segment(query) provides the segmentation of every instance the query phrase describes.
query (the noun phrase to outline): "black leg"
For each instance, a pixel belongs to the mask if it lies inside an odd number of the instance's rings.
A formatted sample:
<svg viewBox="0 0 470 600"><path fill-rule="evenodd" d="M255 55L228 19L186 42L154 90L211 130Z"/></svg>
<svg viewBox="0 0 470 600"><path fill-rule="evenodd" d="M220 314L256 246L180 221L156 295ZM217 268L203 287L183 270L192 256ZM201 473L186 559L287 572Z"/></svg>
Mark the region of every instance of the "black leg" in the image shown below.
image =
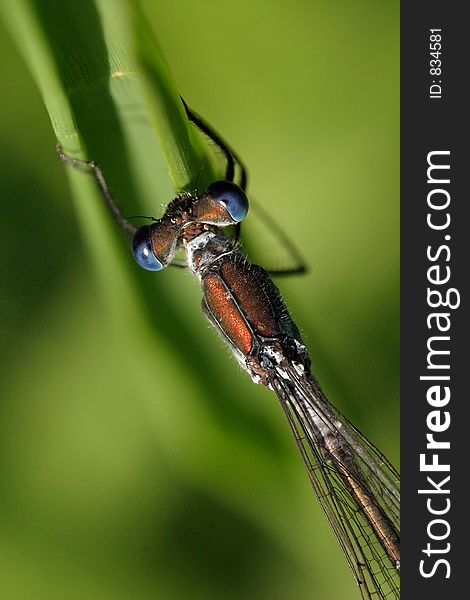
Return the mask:
<svg viewBox="0 0 470 600"><path fill-rule="evenodd" d="M187 105L183 98L181 98L184 107L188 118L198 129L210 138L213 142L221 151L224 155L227 164L226 168L225 179L232 182L234 181L235 173L235 165L238 165L240 170L240 180L239 184L242 189L246 191L248 180L247 170L244 164L239 157L227 143L213 130L209 124L205 121L191 109Z"/></svg>
<svg viewBox="0 0 470 600"><path fill-rule="evenodd" d="M186 112L188 119L218 147L224 155L226 162L226 167L225 180L234 182L235 172L235 165L238 165L240 170L240 180L239 184L242 189L246 191L248 180L247 170L244 164L239 157L233 150L212 128L212 127L191 109L189 108L184 99L180 97ZM237 223L235 227L234 234L232 238L234 242L239 241L241 230L241 224Z"/></svg>
<svg viewBox="0 0 470 600"><path fill-rule="evenodd" d="M258 203L254 204L252 203L251 205L254 211L258 213L260 217L268 228L272 231L294 261L294 263L292 267L285 269L266 269L269 274L275 276L284 276L297 275L306 273L308 269L300 253L295 245L279 224L273 218L270 213L260 206Z"/></svg>
<svg viewBox="0 0 470 600"><path fill-rule="evenodd" d="M113 218L118 225L125 237L130 240L138 228L130 223L123 215L120 209L113 199L101 169L96 163L75 158L69 156L64 153L59 142L56 146L56 152L59 159L63 162L71 165L77 168L83 169L83 172L93 177L96 181L104 201L110 211Z"/></svg>
<svg viewBox="0 0 470 600"><path fill-rule="evenodd" d="M235 164L239 165L240 173L240 180L239 184L242 189L246 191L248 180L247 170L243 162L240 158L226 142L212 129L210 125L190 108L189 108L184 99L180 97L186 112L188 119L201 131L214 142L225 156L227 164L225 177L229 181L233 181L235 173ZM286 269L279 269L267 270L272 275L281 276L285 276L305 273L308 269L294 244L275 220L263 209L258 205L252 205L254 210L262 214L262 218L275 233L283 245L294 260L294 264L292 268ZM239 239L241 231L241 224L240 223L235 226L234 234L232 239L236 242Z"/></svg>

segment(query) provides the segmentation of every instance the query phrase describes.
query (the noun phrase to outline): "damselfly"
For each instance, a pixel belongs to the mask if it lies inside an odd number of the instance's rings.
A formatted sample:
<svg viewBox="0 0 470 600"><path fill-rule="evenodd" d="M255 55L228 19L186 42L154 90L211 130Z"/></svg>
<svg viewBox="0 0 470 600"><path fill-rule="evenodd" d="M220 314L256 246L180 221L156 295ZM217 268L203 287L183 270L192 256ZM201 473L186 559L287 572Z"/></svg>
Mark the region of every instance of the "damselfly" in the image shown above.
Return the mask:
<svg viewBox="0 0 470 600"><path fill-rule="evenodd" d="M229 346L238 362L255 383L265 386L275 393L286 416L306 466L312 486L357 582L363 598L386 599L399 597L400 544L399 539L399 476L390 463L327 399L310 371L310 360L301 336L268 272L250 262L237 242L241 224L248 211L248 200L246 195L247 171L229 146L200 118L185 105L188 117L219 146L227 160L225 180L213 182L203 194L182 193L169 203L164 215L149 225L137 228L125 219L112 197L100 168L94 163L68 157L58 145L58 156L64 162L87 169L96 179L103 197L117 223L132 241L133 255L140 267L152 271L159 271L169 265L184 266L174 256L179 249L185 250L188 268L200 281L203 295L202 308L211 323ZM235 226L235 236L227 237L222 229L228 226ZM234 181L237 162L241 172L239 186ZM296 272L303 271L303 264L299 261Z"/></svg>

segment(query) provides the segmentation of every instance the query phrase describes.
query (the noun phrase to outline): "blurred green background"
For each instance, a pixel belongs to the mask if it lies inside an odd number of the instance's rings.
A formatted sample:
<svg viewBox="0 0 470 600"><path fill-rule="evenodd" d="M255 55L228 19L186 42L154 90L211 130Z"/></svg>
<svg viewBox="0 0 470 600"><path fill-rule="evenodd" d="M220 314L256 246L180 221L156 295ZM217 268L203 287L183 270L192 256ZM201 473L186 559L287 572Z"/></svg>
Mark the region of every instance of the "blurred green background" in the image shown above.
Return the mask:
<svg viewBox="0 0 470 600"><path fill-rule="evenodd" d="M0 99L2 239L0 459L0 594L9 600L66 598L71 599L303 599L358 598L356 586L315 499L289 430L274 395L250 383L201 315L199 287L189 274L176 269L157 274L139 273L123 248L123 270L147 283L147 302L156 315L146 339L134 336L119 302L120 289L104 276L76 219L64 168L54 157L55 138L43 102L10 36L1 28L2 88ZM169 2L146 0L140 2L165 54L180 92L239 152L250 168L250 195L271 212L299 246L311 269L305 277L277 281L310 349L314 370L331 401L398 465L399 281L399 2L242 1L232 3L210 0ZM288 260L270 243L263 249L252 212L247 225L247 244L265 265L274 267Z"/></svg>

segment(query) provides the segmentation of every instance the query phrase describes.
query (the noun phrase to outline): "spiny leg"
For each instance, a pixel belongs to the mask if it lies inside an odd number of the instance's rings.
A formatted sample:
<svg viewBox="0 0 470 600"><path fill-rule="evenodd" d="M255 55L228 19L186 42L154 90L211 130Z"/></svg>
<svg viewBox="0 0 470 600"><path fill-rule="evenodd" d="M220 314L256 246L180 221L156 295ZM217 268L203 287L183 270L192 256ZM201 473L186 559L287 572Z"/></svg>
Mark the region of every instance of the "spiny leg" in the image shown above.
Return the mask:
<svg viewBox="0 0 470 600"><path fill-rule="evenodd" d="M246 192L248 180L247 169L243 162L230 146L226 143L220 135L214 131L210 125L201 117L192 110L186 103L183 98L180 97L186 112L188 119L220 149L226 160L226 168L225 179L233 183L235 176L235 165L238 165L240 170L240 179L239 186Z"/></svg>
<svg viewBox="0 0 470 600"><path fill-rule="evenodd" d="M56 143L56 154L61 161L74 167L82 169L84 173L93 177L97 183L101 194L107 207L110 211L113 218L118 225L125 238L130 242L138 228L127 220L123 215L122 212L114 200L111 194L103 173L102 169L94 162L71 157L64 153L60 144ZM187 268L187 264L177 259L173 259L170 265L182 268Z"/></svg>
<svg viewBox="0 0 470 600"><path fill-rule="evenodd" d="M114 200L108 186L101 168L94 162L71 157L64 153L61 146L58 142L56 145L56 153L59 159L63 162L71 165L76 168L82 169L84 173L93 177L96 181L103 199L113 218L118 225L126 239L130 240L138 228L125 218L120 209Z"/></svg>
<svg viewBox="0 0 470 600"><path fill-rule="evenodd" d="M235 165L238 165L240 170L240 179L239 186L246 192L248 181L247 169L243 162L228 144L213 129L206 121L192 110L186 103L184 99L180 96L182 102L189 120L217 146L223 154L226 160L226 166L225 179L233 183L235 176ZM234 242L238 241L241 231L241 223L235 225L233 237Z"/></svg>
<svg viewBox="0 0 470 600"><path fill-rule="evenodd" d="M279 269L265 269L270 275L283 277L284 276L298 275L306 273L308 269L299 251L294 243L284 230L271 215L268 211L266 211L259 203L253 204L252 202L252 207L255 212L257 212L266 225L275 235L292 259L293 259L294 263L292 267Z"/></svg>
<svg viewBox="0 0 470 600"><path fill-rule="evenodd" d="M212 140L219 148L225 156L227 164L225 177L229 181L233 181L235 172L235 163L240 167L240 186L245 192L247 187L248 179L247 170L243 162L228 144L214 131L210 125L190 108L186 103L182 97L181 99L188 118L195 126ZM271 275L284 276L306 273L307 268L300 254L294 244L277 223L269 214L259 206L255 206L254 209L262 214L263 218L275 233L283 245L294 260L295 264L292 268L286 269L273 269L268 271ZM241 224L236 225L233 238L235 242L240 238Z"/></svg>

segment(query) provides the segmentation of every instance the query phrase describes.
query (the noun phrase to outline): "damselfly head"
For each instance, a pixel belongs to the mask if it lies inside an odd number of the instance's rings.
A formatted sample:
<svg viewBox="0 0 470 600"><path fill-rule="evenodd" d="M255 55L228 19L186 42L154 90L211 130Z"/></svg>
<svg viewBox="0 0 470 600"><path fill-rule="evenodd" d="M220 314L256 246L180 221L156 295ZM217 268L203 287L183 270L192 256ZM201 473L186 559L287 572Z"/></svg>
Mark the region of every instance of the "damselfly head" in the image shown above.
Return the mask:
<svg viewBox="0 0 470 600"><path fill-rule="evenodd" d="M164 216L152 224L139 228L134 235L132 243L133 256L141 268L152 271L159 271L166 267L173 259L178 246L183 240L187 241L196 237L207 230L209 226L224 227L238 224L243 220L248 211L248 200L244 191L234 183L226 181L216 181L209 186L205 193L198 197L194 197L189 194L182 194L174 199L168 206Z"/></svg>

